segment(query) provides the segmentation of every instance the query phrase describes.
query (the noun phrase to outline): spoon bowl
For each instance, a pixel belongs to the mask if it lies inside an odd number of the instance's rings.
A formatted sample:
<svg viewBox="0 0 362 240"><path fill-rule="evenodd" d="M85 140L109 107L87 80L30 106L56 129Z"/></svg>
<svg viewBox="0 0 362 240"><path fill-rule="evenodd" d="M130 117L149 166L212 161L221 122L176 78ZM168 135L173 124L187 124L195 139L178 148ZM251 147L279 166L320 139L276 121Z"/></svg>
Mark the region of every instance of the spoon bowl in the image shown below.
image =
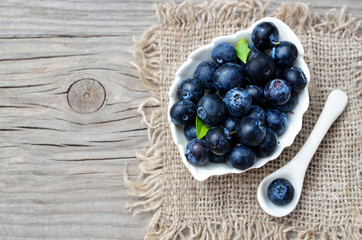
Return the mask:
<svg viewBox="0 0 362 240"><path fill-rule="evenodd" d="M263 210L270 215L277 217L282 217L287 215L294 210L298 203L300 198L304 180L305 173L310 162L316 150L330 127L346 107L348 99L346 94L340 90L334 90L329 95L322 112L316 124L306 142L293 159L283 167L263 179L259 186L257 193L258 202ZM270 201L267 195L267 189L271 182L278 178L283 178L289 181L294 188L294 195L292 201L283 206L278 206Z"/></svg>

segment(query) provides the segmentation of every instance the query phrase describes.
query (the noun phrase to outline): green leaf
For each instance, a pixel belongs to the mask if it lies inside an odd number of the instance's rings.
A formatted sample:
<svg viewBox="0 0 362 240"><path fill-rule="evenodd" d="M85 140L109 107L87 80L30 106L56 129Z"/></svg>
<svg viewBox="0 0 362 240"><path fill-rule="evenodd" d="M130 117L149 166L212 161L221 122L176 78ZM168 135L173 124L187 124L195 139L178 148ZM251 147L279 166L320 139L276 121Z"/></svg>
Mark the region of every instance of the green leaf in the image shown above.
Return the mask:
<svg viewBox="0 0 362 240"><path fill-rule="evenodd" d="M197 137L198 139L202 139L207 133L210 128L211 127L206 126L198 116L196 116L196 129Z"/></svg>
<svg viewBox="0 0 362 240"><path fill-rule="evenodd" d="M250 50L248 46L248 44L245 39L241 39L238 43L236 47L238 59L239 58L242 62L246 63Z"/></svg>

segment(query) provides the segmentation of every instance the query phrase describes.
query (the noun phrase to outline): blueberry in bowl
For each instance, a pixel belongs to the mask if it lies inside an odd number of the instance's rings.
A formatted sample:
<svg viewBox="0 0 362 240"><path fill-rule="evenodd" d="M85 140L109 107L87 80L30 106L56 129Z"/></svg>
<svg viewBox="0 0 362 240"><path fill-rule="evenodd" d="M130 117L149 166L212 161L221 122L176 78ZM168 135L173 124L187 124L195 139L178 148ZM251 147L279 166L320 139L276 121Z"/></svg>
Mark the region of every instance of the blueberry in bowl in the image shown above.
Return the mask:
<svg viewBox="0 0 362 240"><path fill-rule="evenodd" d="M264 91L265 99L270 103L276 105L282 105L288 102L292 93L290 85L287 81L280 79L274 79L266 84Z"/></svg>
<svg viewBox="0 0 362 240"><path fill-rule="evenodd" d="M284 148L290 146L301 129L302 125L302 118L309 105L308 87L310 80L309 70L304 60L304 50L299 40L292 30L283 22L275 18L262 18L247 29L238 32L232 35L215 38L210 44L203 46L192 52L187 60L178 70L169 91L169 97L168 116L173 139L178 148L182 161L196 180L202 181L212 176L233 173L241 173L253 168L259 168L280 155Z"/></svg>
<svg viewBox="0 0 362 240"><path fill-rule="evenodd" d="M245 89L239 87L235 87L237 88L230 89L226 94L223 99L223 101L225 105L230 116L237 118L242 116L249 112L250 109L252 104L252 99L250 95Z"/></svg>

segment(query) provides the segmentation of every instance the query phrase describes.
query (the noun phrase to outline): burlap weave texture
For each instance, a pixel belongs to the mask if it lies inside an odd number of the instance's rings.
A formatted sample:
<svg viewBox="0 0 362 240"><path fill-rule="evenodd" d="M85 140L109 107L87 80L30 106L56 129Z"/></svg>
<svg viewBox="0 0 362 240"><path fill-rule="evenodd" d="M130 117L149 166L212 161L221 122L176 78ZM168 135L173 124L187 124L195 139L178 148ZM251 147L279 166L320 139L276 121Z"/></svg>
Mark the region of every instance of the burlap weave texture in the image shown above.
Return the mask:
<svg viewBox="0 0 362 240"><path fill-rule="evenodd" d="M305 5L299 4L293 7L285 5L270 15L280 19L289 25L296 33L305 48L305 60L311 71L311 83L309 88L310 106L303 119L303 127L292 146L284 150L280 157L259 169L254 169L242 174L235 174L213 177L203 182L197 182L183 165L177 148L173 143L167 119L168 91L177 70L193 50L211 41L215 37L232 34L248 27L255 21L264 16L265 6L255 0L241 1L218 1L197 5L191 3L158 5L156 9L159 19L158 25L149 30L136 45L137 66L141 79L153 97L140 106L140 110L149 129L150 147L139 155L141 172L139 180L133 183L125 179L126 185L140 198L136 203L131 203L126 207L136 212L157 210L149 226L148 239L263 239L284 239L290 236L305 239L316 237L324 239L362 239L361 226L361 149L362 145L361 126L362 119L361 108L362 79L361 66L362 49L361 40L356 37L359 27L349 15L342 12L331 11L322 19L312 14ZM264 213L258 204L256 197L257 187L263 178L288 162L302 146L312 129L322 109L328 94L334 89L343 89L350 99L346 110L332 126L313 158L306 174L302 196L296 209L289 215L283 218L274 218ZM141 110L145 107L155 104L159 107L147 118Z"/></svg>

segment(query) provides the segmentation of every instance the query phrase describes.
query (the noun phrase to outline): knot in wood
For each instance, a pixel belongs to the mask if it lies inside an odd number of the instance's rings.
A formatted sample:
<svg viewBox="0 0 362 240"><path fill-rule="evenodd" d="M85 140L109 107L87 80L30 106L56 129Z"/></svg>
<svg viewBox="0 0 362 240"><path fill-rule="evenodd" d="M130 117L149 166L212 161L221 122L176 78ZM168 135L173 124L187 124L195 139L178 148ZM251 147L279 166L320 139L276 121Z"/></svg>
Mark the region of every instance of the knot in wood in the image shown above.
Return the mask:
<svg viewBox="0 0 362 240"><path fill-rule="evenodd" d="M90 113L95 112L100 109L103 105L105 100L106 93L104 88L102 84L96 80L92 79L82 79L75 82L70 86L67 96L68 102L71 108L80 113Z"/></svg>

